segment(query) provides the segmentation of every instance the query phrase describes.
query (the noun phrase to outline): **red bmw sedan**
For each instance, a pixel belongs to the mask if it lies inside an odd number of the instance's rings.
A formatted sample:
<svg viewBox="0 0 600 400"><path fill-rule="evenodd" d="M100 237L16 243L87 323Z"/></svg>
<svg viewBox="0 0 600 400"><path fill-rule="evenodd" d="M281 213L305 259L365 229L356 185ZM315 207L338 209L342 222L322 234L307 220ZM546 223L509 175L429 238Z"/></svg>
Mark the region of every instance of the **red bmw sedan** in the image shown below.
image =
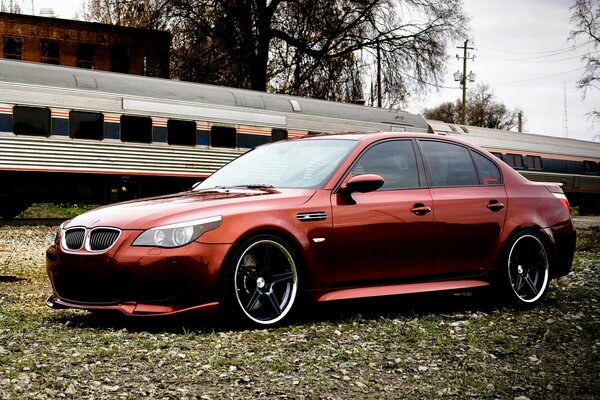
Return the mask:
<svg viewBox="0 0 600 400"><path fill-rule="evenodd" d="M255 326L267 326L283 322L295 309L309 302L494 286L506 301L517 306L533 306L546 294L550 280L569 273L574 254L575 236L567 200L559 185L530 182L501 161L480 148L455 139L429 134L380 133L325 135L268 144L255 149L234 160L188 192L112 205L88 212L62 224L53 243L47 250L47 271L54 291L47 301L49 307L95 310L118 310L129 315L163 315L183 312L223 310L232 319Z"/></svg>

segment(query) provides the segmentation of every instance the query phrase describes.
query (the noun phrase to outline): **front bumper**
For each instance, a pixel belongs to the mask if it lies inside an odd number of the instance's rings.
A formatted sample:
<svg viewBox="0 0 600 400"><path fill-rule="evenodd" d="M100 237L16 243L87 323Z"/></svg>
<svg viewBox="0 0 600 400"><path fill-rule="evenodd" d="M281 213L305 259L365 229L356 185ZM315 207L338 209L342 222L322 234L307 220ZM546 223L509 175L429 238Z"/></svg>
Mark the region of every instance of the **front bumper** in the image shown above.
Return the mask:
<svg viewBox="0 0 600 400"><path fill-rule="evenodd" d="M221 265L231 245L223 244L205 244L194 242L180 248L170 249L130 246L139 232L124 232L116 244L106 252L96 253L84 250L72 251L65 250L58 245L51 245L46 252L46 269L53 288L53 293L46 302L51 308L72 308L94 310L117 310L129 315L164 315L190 311L207 311L218 307L219 291L219 277Z"/></svg>

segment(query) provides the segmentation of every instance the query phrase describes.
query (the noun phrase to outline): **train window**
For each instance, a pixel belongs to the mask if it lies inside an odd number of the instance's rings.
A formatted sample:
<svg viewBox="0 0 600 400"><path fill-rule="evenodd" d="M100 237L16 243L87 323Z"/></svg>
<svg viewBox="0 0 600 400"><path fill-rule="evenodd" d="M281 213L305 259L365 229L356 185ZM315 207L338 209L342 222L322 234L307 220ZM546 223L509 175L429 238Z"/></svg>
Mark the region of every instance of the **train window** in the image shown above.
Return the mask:
<svg viewBox="0 0 600 400"><path fill-rule="evenodd" d="M44 63L59 65L60 63L60 42L53 40L41 39L41 62Z"/></svg>
<svg viewBox="0 0 600 400"><path fill-rule="evenodd" d="M452 186L471 186L480 185L473 161L468 149L458 145L436 141L422 140L420 143L423 153L429 167L432 180L431 185L435 187Z"/></svg>
<svg viewBox="0 0 600 400"><path fill-rule="evenodd" d="M51 131L51 114L50 109L46 108L15 106L13 109L13 132L17 135L49 136Z"/></svg>
<svg viewBox="0 0 600 400"><path fill-rule="evenodd" d="M272 142L274 142L288 139L288 134L287 130L283 129L272 129L271 136Z"/></svg>
<svg viewBox="0 0 600 400"><path fill-rule="evenodd" d="M82 139L103 140L104 117L102 113L83 112L77 111L71 111L69 114L69 135L71 138Z"/></svg>
<svg viewBox="0 0 600 400"><path fill-rule="evenodd" d="M499 159L502 160L502 154L498 152L492 152L490 153Z"/></svg>
<svg viewBox="0 0 600 400"><path fill-rule="evenodd" d="M5 35L3 38L3 58L20 60L22 59L23 39L22 37L18 36Z"/></svg>
<svg viewBox="0 0 600 400"><path fill-rule="evenodd" d="M501 184L502 182L500 171L498 167L491 161L487 158L480 154L472 151L471 153L476 166L477 171L479 176L480 184L485 185L490 185Z"/></svg>
<svg viewBox="0 0 600 400"><path fill-rule="evenodd" d="M129 60L128 49L122 46L111 46L110 51L111 72L116 72L129 73Z"/></svg>
<svg viewBox="0 0 600 400"><path fill-rule="evenodd" d="M585 160L584 163L584 169L585 173L598 173L598 165L596 162L592 161Z"/></svg>
<svg viewBox="0 0 600 400"><path fill-rule="evenodd" d="M95 48L94 44L88 43L77 43L77 62L76 66L80 68L94 69L94 58Z"/></svg>
<svg viewBox="0 0 600 400"><path fill-rule="evenodd" d="M196 143L196 123L193 121L173 120L171 118L167 123L167 140L169 144L173 145L177 145L194 146Z"/></svg>
<svg viewBox="0 0 600 400"><path fill-rule="evenodd" d="M540 156L533 156L527 155L526 158L527 165L528 169L532 169L541 170L542 168L542 160Z"/></svg>
<svg viewBox="0 0 600 400"><path fill-rule="evenodd" d="M122 115L120 119L121 135L121 140L125 142L150 143L152 140L152 119L148 117L130 116Z"/></svg>
<svg viewBox="0 0 600 400"><path fill-rule="evenodd" d="M235 128L227 127L211 126L211 139L210 143L212 147L216 147L237 148L237 133Z"/></svg>
<svg viewBox="0 0 600 400"><path fill-rule="evenodd" d="M506 154L504 159L508 165L509 165L514 168L523 168L523 159L522 155L516 154L512 154L508 153L510 154Z"/></svg>

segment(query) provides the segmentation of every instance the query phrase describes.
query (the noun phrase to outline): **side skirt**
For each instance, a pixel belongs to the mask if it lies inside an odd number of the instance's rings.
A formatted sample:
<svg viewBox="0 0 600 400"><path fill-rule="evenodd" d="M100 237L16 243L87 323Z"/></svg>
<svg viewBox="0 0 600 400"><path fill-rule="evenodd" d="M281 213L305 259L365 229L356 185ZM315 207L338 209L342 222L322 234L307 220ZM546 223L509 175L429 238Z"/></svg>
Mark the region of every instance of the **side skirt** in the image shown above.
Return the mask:
<svg viewBox="0 0 600 400"><path fill-rule="evenodd" d="M489 282L478 280L456 280L452 281L443 281L419 283L409 283L401 284L364 287L344 288L332 290L321 290L309 293L309 297L314 301L319 302L359 298L385 296L405 294L430 292L439 291L467 289L489 286Z"/></svg>

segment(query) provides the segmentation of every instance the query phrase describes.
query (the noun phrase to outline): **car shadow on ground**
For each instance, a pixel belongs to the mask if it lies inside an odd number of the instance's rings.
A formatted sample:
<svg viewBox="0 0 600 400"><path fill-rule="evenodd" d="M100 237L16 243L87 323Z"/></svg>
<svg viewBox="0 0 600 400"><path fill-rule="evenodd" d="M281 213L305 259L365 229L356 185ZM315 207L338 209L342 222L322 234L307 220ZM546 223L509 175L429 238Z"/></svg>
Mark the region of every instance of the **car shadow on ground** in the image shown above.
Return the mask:
<svg viewBox="0 0 600 400"><path fill-rule="evenodd" d="M301 308L287 324L299 326L315 323L328 322L340 322L359 318L365 320L389 319L435 315L460 314L478 312L492 312L501 308L501 304L486 291L475 291L463 293L448 293L444 292L368 298L327 302L307 305ZM129 317L117 312L104 312L66 311L63 315L50 317L49 322L64 324L71 327L85 329L89 328L102 330L113 329L126 329L133 332L142 332L159 333L220 332L232 330L243 330L248 328L233 321L228 320L226 315L221 314L211 315L185 315L141 317Z"/></svg>

